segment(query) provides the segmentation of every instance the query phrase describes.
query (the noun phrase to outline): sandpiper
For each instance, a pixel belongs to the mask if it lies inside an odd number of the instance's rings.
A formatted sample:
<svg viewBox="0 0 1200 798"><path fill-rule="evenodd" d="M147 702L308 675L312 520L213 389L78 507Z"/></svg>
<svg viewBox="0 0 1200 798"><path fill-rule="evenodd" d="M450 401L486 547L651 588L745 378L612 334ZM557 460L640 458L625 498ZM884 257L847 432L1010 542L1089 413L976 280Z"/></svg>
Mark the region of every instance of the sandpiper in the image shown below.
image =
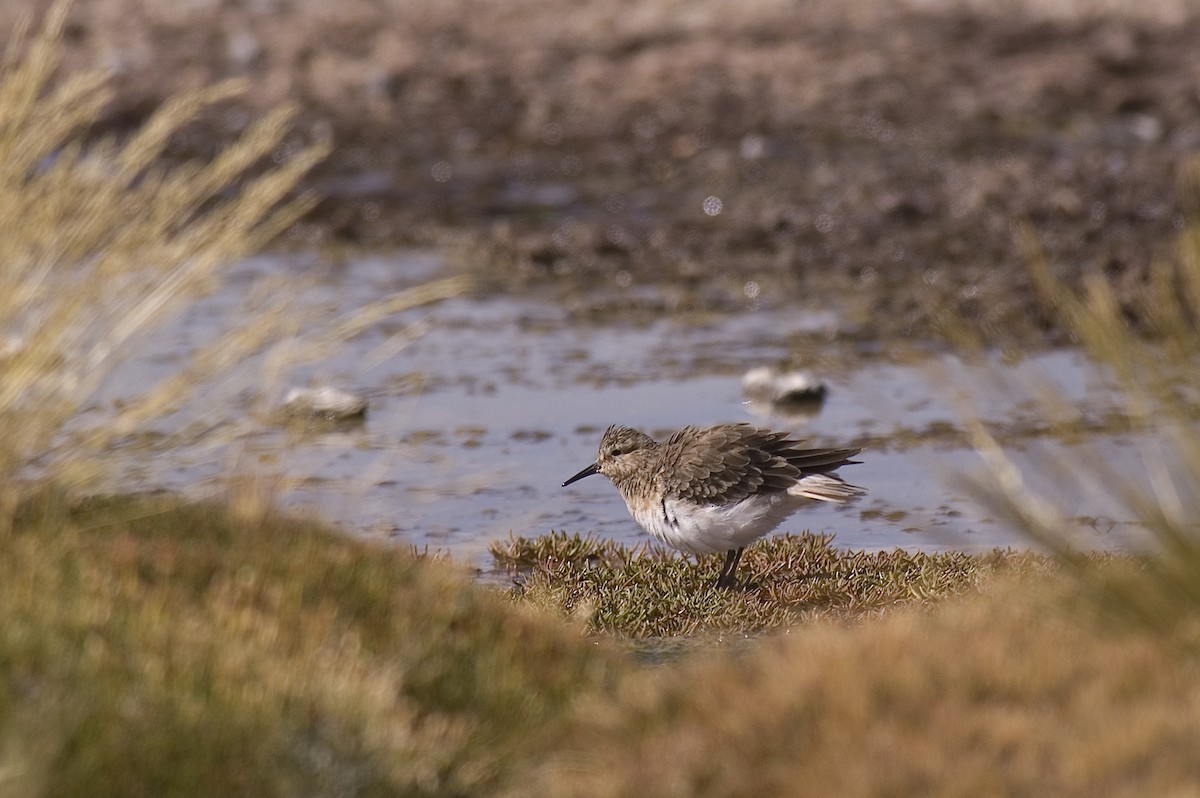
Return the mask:
<svg viewBox="0 0 1200 798"><path fill-rule="evenodd" d="M852 464L860 448L803 448L786 433L759 428L743 423L728 423L705 427L685 426L661 442L627 426L611 425L601 439L598 460L564 482L563 487L594 473L605 474L618 489L634 519L656 539L680 551L696 555L726 552L726 559L714 586L721 588L736 587L735 571L746 546L776 528L789 514L814 501L842 503L866 493L864 489L847 483L833 473L839 467Z"/></svg>

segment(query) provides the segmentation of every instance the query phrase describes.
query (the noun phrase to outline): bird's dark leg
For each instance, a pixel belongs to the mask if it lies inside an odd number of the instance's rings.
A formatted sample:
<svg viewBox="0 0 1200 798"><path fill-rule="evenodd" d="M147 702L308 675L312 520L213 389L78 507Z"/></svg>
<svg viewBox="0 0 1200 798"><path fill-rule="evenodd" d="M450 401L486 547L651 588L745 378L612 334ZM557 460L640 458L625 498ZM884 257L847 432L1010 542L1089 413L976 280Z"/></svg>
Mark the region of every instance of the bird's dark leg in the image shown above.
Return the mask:
<svg viewBox="0 0 1200 798"><path fill-rule="evenodd" d="M714 586L719 589L731 589L737 587L738 583L735 576L740 559L744 551L744 546L727 552L726 559Z"/></svg>

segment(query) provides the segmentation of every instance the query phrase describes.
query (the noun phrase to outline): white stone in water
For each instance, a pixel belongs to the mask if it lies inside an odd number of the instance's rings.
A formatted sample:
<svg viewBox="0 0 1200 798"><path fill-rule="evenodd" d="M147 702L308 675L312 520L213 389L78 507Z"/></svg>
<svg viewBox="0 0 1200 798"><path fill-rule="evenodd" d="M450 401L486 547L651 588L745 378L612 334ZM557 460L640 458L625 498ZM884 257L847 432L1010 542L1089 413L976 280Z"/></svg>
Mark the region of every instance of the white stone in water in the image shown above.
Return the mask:
<svg viewBox="0 0 1200 798"><path fill-rule="evenodd" d="M292 415L303 415L333 420L342 420L364 416L368 404L366 398L352 393L328 386L316 388L292 388L285 398L284 409Z"/></svg>
<svg viewBox="0 0 1200 798"><path fill-rule="evenodd" d="M817 402L823 399L827 390L826 385L807 371L784 371L768 366L760 366L749 370L743 377L743 390L745 395L750 398L775 404L783 404L801 402Z"/></svg>

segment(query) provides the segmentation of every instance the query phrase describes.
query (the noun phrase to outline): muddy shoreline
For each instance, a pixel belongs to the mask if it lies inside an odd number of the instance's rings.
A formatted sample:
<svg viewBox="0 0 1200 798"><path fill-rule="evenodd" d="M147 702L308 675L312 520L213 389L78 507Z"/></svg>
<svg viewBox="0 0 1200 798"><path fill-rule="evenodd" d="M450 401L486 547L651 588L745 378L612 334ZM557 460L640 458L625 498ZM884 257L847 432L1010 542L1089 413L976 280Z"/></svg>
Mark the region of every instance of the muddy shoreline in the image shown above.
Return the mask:
<svg viewBox="0 0 1200 798"><path fill-rule="evenodd" d="M302 109L296 140L329 137L334 152L309 182L324 200L291 237L292 246L435 246L454 268L478 274L488 291L552 290L579 319L643 318L651 314L823 305L839 312L843 333L867 340L935 337L946 313L970 318L995 343L1032 347L1063 341L1063 332L1033 296L1015 226L1027 222L1059 275L1071 280L1098 270L1113 279L1131 306L1153 258L1168 256L1187 215L1176 189L1179 166L1200 150L1200 15L1167 19L1096 14L1063 19L1026 11L992 12L762 2L732 18L718 3L594 3L579 11L548 2L414 4L400 9L380 0L338 4L291 0L259 5L219 0L188 10L163 2L136 13L131 0L77 0L68 25L69 67L99 66L113 70L115 97L97 136L131 130L174 90L229 77L248 77L250 88L241 103L219 108L177 138L171 157L206 156L241 129L259 108L290 100Z"/></svg>

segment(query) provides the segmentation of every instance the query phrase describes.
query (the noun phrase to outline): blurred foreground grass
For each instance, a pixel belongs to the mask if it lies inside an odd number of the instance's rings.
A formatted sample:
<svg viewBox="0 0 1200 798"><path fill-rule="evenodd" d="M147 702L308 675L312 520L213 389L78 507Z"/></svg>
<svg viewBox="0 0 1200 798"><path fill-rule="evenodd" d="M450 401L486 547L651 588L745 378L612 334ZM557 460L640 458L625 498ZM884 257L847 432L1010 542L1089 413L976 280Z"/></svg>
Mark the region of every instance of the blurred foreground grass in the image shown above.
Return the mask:
<svg viewBox="0 0 1200 798"><path fill-rule="evenodd" d="M1031 230L1025 236L1033 278L1042 300L1070 329L1115 396L1126 442L1118 457L1100 434L1082 439L1077 446L1027 456L1020 468L989 428L977 418L967 418L968 435L987 466L983 473L969 480L976 496L997 513L1013 520L1033 539L1082 572L1081 584L1110 614L1168 635L1178 626L1195 627L1200 608L1200 427L1200 401L1200 245L1200 156L1191 156L1180 163L1177 193L1185 211L1173 251L1153 261L1137 290L1122 300L1108 275L1091 273L1080 292L1067 287L1044 257ZM1063 505L1063 495L1100 497L1115 517L1146 532L1148 556L1141 563L1149 577L1127 579L1125 573L1097 580L1084 563L1072 507ZM1049 425L1077 424L1084 413L1052 385L1037 385L1037 412ZM1150 322L1147 330L1135 330L1128 320L1140 314ZM996 375L1002 389L1006 376Z"/></svg>
<svg viewBox="0 0 1200 798"><path fill-rule="evenodd" d="M25 501L0 539L0 790L23 795L323 795L784 795L802 785L809 794L1154 795L1200 785L1194 742L1200 734L1200 665L1180 635L1105 626L1080 598L1075 582L1041 569L1014 568L936 602L909 602L850 625L834 614L721 654L694 647L690 656L651 668L553 614L510 601L439 562L272 514L250 520L213 505L184 506L162 499L105 499L76 504L49 490ZM1146 587L1150 574L1127 558L1108 558L1090 567ZM884 564L864 557L858 579L887 575ZM783 543L820 553L819 537ZM636 588L645 599L658 584L649 579Z"/></svg>
<svg viewBox="0 0 1200 798"><path fill-rule="evenodd" d="M270 244L295 225L317 198L299 189L302 178L329 152L328 142L299 140L292 127L297 109L291 105L238 119L230 143L215 146L209 157L173 163L165 155L196 119L247 89L245 82L231 81L182 93L167 100L139 127L119 137L97 139L88 132L111 104L110 75L103 71L64 72L64 31L69 3L58 0L35 28L29 20L12 35L0 64L0 373L0 526L28 483L40 480L85 487L105 477L104 453L110 446L181 409L194 395L254 356L261 357L251 385L239 386L261 412L289 367L326 355L332 346L397 313L461 293L468 284L462 277L437 280L385 295L343 318L328 319L329 310L300 302L305 280L293 274L272 275L244 288L245 302L234 315L239 320L183 354L179 365L159 381L124 394L90 417L84 414L119 365L138 354L138 345L167 319L218 288L234 263ZM231 429L223 443L239 435Z"/></svg>
<svg viewBox="0 0 1200 798"><path fill-rule="evenodd" d="M59 494L48 492L23 502L10 532L0 534L0 784L14 794L111 795L477 794L506 781L516 763L544 744L572 695L595 688L614 661L560 624L510 606L451 572L448 565L416 558L393 547L369 546L311 524L271 516L240 522L218 507L149 500L94 500L70 507Z"/></svg>
<svg viewBox="0 0 1200 798"><path fill-rule="evenodd" d="M87 457L151 420L177 409L197 385L292 330L285 304L269 290L260 292L258 315L196 352L176 373L130 400L100 423L73 435L68 452L58 451L62 432L118 364L130 355L130 345L169 315L214 288L229 264L271 241L311 207L311 197L294 195L300 179L324 154L325 146L281 148L295 110L284 107L247 124L235 141L209 161L166 170L157 163L174 135L204 109L228 99L242 88L232 82L183 94L165 103L142 127L122 141L106 140L83 147L83 136L111 101L107 75L99 71L60 75L66 2L57 2L34 33L19 28L8 43L0 70L0 359L5 379L0 382L0 512L10 512L21 490L15 478L36 462L43 476L86 480Z"/></svg>
<svg viewBox="0 0 1200 798"><path fill-rule="evenodd" d="M1069 610L1076 594L1062 583L1040 577L1007 580L945 602L929 612L901 610L863 625L815 624L762 643L746 656L693 659L625 678L613 694L590 695L576 707L570 728L549 760L536 766L530 794L720 796L783 795L1041 795L1080 796L1191 795L1200 787L1200 762L1194 750L1200 726L1200 663L1160 635L1131 631L1104 633Z"/></svg>

